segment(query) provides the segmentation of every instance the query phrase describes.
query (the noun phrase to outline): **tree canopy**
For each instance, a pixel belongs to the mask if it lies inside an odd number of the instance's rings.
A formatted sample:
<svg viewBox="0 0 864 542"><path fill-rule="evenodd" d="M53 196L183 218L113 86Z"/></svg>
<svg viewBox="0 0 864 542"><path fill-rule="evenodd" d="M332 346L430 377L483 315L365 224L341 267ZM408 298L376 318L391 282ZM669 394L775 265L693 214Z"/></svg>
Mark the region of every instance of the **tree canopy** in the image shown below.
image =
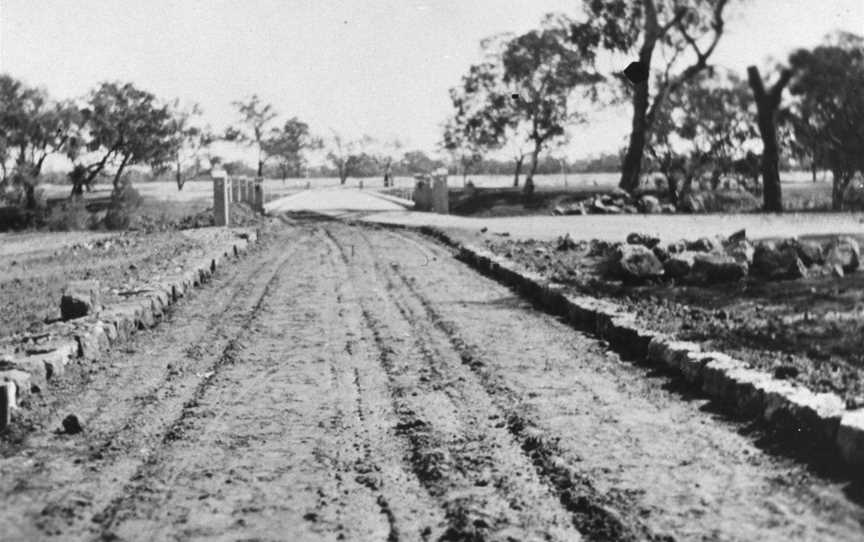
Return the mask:
<svg viewBox="0 0 864 542"><path fill-rule="evenodd" d="M686 82L708 67L708 62L724 31L724 12L729 0L584 0L582 5L587 16L587 20L571 25L571 38L585 57L594 58L598 47L614 52L636 55L646 80L632 85L632 128L622 170L620 188L632 190L638 187L644 148L659 112L668 96L675 93ZM654 92L648 90L653 77ZM654 52L659 48L659 58Z"/></svg>
<svg viewBox="0 0 864 542"><path fill-rule="evenodd" d="M864 85L864 37L852 34L845 33L836 35L830 42L816 47L811 50L801 49L794 52L788 60L794 75L789 89L795 100L789 113L797 150L809 149L809 153L819 166L831 170L833 178L832 204L835 210L842 207L843 195L856 172L864 172Z"/></svg>
<svg viewBox="0 0 864 542"><path fill-rule="evenodd" d="M285 122L283 126L271 130L267 138L262 141L262 148L265 155L275 160L283 180L290 175L299 175L306 162L305 151L322 147L321 139L311 135L307 124L296 117L292 117Z"/></svg>
<svg viewBox="0 0 864 542"><path fill-rule="evenodd" d="M264 152L262 146L267 133L267 127L278 115L271 104L264 104L256 93L244 101L231 102L239 114L240 122L239 126L233 126L226 129L225 140L242 142L256 149L258 157L257 177L263 177Z"/></svg>
<svg viewBox="0 0 864 542"><path fill-rule="evenodd" d="M113 184L116 189L119 185L122 174L127 167L138 164L159 168L172 161L181 142L178 136L171 109L167 104L160 103L153 94L137 88L129 82L124 84L107 82L99 85L89 96L85 105L80 111L77 133L68 141L67 156L77 165L73 170L73 194L81 194L83 186L91 184L97 176L109 168L113 168Z"/></svg>

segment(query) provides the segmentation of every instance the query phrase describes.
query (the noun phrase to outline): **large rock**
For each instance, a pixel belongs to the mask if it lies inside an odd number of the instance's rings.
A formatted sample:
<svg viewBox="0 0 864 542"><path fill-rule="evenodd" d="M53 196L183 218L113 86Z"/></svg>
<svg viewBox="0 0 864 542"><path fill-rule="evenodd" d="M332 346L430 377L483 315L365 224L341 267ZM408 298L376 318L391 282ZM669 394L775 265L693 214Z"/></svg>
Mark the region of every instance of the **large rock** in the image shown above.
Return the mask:
<svg viewBox="0 0 864 542"><path fill-rule="evenodd" d="M840 265L845 273L853 272L858 269L860 260L860 248L858 242L854 239L850 237L839 237L830 243L827 248L825 262L831 266Z"/></svg>
<svg viewBox="0 0 864 542"><path fill-rule="evenodd" d="M626 242L629 244L637 245L641 245L646 247L650 249L655 247L660 243L660 239L657 237L651 235L634 232L627 235Z"/></svg>
<svg viewBox="0 0 864 542"><path fill-rule="evenodd" d="M695 260L696 253L684 251L685 252L671 253L668 258L664 263L664 269L668 278L681 279L687 276L691 273Z"/></svg>
<svg viewBox="0 0 864 542"><path fill-rule="evenodd" d="M630 201L631 195L625 190L619 187L616 187L609 193L612 198L621 199L626 201Z"/></svg>
<svg viewBox="0 0 864 542"><path fill-rule="evenodd" d="M654 253L646 247L641 245L623 245L618 248L613 256L617 261L613 268L622 279L629 282L641 282L646 280L662 278L664 271L663 265Z"/></svg>
<svg viewBox="0 0 864 542"><path fill-rule="evenodd" d="M643 213L650 214L658 214L662 212L662 208L659 200L655 196L649 195L643 195L639 200L637 204L638 209Z"/></svg>
<svg viewBox="0 0 864 542"><path fill-rule="evenodd" d="M62 320L69 320L86 316L95 313L99 308L100 302L99 291L100 289L99 282L95 280L83 280L81 281L72 281L68 282L62 294L60 306Z"/></svg>
<svg viewBox="0 0 864 542"><path fill-rule="evenodd" d="M755 247L753 259L753 271L755 275L772 280L793 279L807 276L807 269L793 247L786 246L779 248L772 243L761 243Z"/></svg>
<svg viewBox="0 0 864 542"><path fill-rule="evenodd" d="M708 237L704 237L691 242L686 242L686 248L688 251L701 252L722 252L722 244L717 240Z"/></svg>
<svg viewBox="0 0 864 542"><path fill-rule="evenodd" d="M708 253L697 253L694 258L692 273L699 281L707 283L730 282L737 281L747 276L749 268L746 262L738 261L732 257L727 255Z"/></svg>
<svg viewBox="0 0 864 542"><path fill-rule="evenodd" d="M819 243L810 241L799 241L795 247L799 257L806 266L824 264L825 256L822 247Z"/></svg>
<svg viewBox="0 0 864 542"><path fill-rule="evenodd" d="M685 241L681 240L679 241L672 242L667 245L667 250L670 254L681 253L687 251L687 245Z"/></svg>
<svg viewBox="0 0 864 542"><path fill-rule="evenodd" d="M755 256L755 248L750 242L745 239L727 245L725 250L726 254L732 257L737 261L747 263L748 266L752 264Z"/></svg>
<svg viewBox="0 0 864 542"><path fill-rule="evenodd" d="M663 247L658 245L653 247L652 251L657 257L661 262L665 262L669 258L669 254Z"/></svg>
<svg viewBox="0 0 864 542"><path fill-rule="evenodd" d="M591 211L597 214L620 214L623 210L621 208L611 203L611 200L609 203L605 203L602 197L594 199L591 205Z"/></svg>
<svg viewBox="0 0 864 542"><path fill-rule="evenodd" d="M782 241L778 244L778 248L790 248L794 250L805 266L809 267L815 265L822 265L825 261L825 256L822 247L819 243L810 241L802 241L795 238L790 238Z"/></svg>
<svg viewBox="0 0 864 542"><path fill-rule="evenodd" d="M682 210L693 213L700 213L705 212L706 207L702 196L697 194L688 194L682 198L679 206Z"/></svg>
<svg viewBox="0 0 864 542"><path fill-rule="evenodd" d="M746 240L747 238L745 229L741 229L733 233L727 238L727 242L731 244L736 244Z"/></svg>

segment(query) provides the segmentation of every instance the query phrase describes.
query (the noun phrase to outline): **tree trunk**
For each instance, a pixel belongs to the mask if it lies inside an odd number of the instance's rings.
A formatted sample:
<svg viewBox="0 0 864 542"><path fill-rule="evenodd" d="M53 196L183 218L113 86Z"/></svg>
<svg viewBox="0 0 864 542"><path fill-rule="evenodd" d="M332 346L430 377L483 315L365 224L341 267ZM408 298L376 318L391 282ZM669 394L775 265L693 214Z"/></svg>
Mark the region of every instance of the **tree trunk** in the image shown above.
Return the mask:
<svg viewBox="0 0 864 542"><path fill-rule="evenodd" d="M636 85L634 90L632 127L626 154L622 166L622 172L619 187L631 193L638 188L642 161L649 128L647 118L649 89L647 80ZM648 56L650 63L650 52Z"/></svg>
<svg viewBox="0 0 864 542"><path fill-rule="evenodd" d="M389 158L385 165L384 176L383 183L384 181L384 188L388 187L392 185L391 160L390 162Z"/></svg>
<svg viewBox="0 0 864 542"><path fill-rule="evenodd" d="M524 160L524 154L516 159L515 164L514 178L514 182L513 186L518 188L519 184L519 179Z"/></svg>
<svg viewBox="0 0 864 542"><path fill-rule="evenodd" d="M25 186L26 203L26 207L28 210L32 210L36 208L35 188L36 188L35 183L27 183Z"/></svg>
<svg viewBox="0 0 864 542"><path fill-rule="evenodd" d="M183 187L185 183L185 179L183 178L181 166L179 160L176 164L176 183L178 187L178 191L182 191Z"/></svg>
<svg viewBox="0 0 864 542"><path fill-rule="evenodd" d="M122 174L129 159L129 155L125 155L114 177L113 182L113 188L115 192L118 190L119 182Z"/></svg>
<svg viewBox="0 0 864 542"><path fill-rule="evenodd" d="M536 143L534 149L531 154L531 158L529 170L526 177L523 189L523 193L527 196L531 196L534 192L535 187L533 178L538 168L539 162L539 157L542 147L542 143Z"/></svg>
<svg viewBox="0 0 864 542"><path fill-rule="evenodd" d="M838 170L832 172L833 181L832 186L832 211L842 211L843 195L852 177L852 175L844 173Z"/></svg>
<svg viewBox="0 0 864 542"><path fill-rule="evenodd" d="M782 192L779 174L779 147L777 141L777 112L779 108L782 91L789 81L792 73L788 70L784 70L778 80L771 88L766 90L758 69L751 65L748 69L748 82L753 92L757 108L757 121L763 144L761 167L763 191L763 211L782 213Z"/></svg>

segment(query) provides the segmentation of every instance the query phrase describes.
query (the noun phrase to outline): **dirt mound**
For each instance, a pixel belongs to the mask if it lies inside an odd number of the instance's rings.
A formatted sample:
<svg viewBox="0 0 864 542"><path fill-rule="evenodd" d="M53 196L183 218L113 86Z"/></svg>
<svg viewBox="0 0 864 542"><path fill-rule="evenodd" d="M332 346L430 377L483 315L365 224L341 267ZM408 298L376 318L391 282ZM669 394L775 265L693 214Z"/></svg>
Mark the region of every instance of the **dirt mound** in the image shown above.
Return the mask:
<svg viewBox="0 0 864 542"><path fill-rule="evenodd" d="M635 286L606 278L607 256L621 245L595 241L578 243L571 250L556 250L560 243L553 241L515 240L487 240L487 248L518 263L528 269L567 286L580 293L613 299L639 318L644 325L658 331L672 333L682 339L700 342L708 349L726 352L769 372L779 369L790 378L814 390L835 392L853 404L864 404L864 357L862 353L862 323L864 316L864 272L851 272L844 277L812 273L809 277L792 280L768 280L749 276L737 281L713 284L709 281L686 284L665 281Z"/></svg>
<svg viewBox="0 0 864 542"><path fill-rule="evenodd" d="M145 215L140 216L132 228L148 232L190 229L214 226L215 222L212 206L194 214L188 215L177 220L166 220L160 217ZM243 227L260 225L263 221L262 215L255 212L251 207L244 203L235 202L230 205L231 226Z"/></svg>

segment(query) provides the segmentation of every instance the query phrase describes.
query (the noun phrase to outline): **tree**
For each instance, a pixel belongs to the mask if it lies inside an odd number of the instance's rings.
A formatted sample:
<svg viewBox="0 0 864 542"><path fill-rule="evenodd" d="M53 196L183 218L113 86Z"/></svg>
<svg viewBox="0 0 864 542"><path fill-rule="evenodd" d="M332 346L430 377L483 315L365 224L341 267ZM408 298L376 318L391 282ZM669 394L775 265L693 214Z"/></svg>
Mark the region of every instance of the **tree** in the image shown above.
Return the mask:
<svg viewBox="0 0 864 542"><path fill-rule="evenodd" d="M332 130L332 137L330 143L330 150L327 155L327 159L337 171L338 176L340 180L340 184L344 185L348 177L353 176L363 176L362 173L368 173L369 163L375 160L362 150L374 141L368 134L359 140L351 141L344 139L341 135Z"/></svg>
<svg viewBox="0 0 864 542"><path fill-rule="evenodd" d="M400 153L403 146L402 142L397 139L383 143L375 154L378 162L383 172L383 187L390 187L394 185L393 170L399 160Z"/></svg>
<svg viewBox="0 0 864 542"><path fill-rule="evenodd" d="M782 70L777 80L771 87L767 89L756 66L749 66L747 70L749 83L754 95L757 111L757 121L763 144L761 163L761 170L763 190L763 210L767 212L782 212L782 193L779 172L779 149L777 135L777 125L779 108L783 90L791 79L792 73L789 69Z"/></svg>
<svg viewBox="0 0 864 542"><path fill-rule="evenodd" d="M225 139L229 141L238 141L256 147L258 167L257 172L258 178L263 177L264 154L262 143L267 133L267 126L277 115L271 104L262 104L258 95L253 95L246 102L236 101L231 103L237 110L240 116L241 127L230 127L226 130Z"/></svg>
<svg viewBox="0 0 864 542"><path fill-rule="evenodd" d="M724 12L729 0L585 0L583 4L588 20L572 26L572 38L584 54L593 56L592 52L598 45L610 51L637 55L643 77L632 85L632 126L628 145L622 168L619 186L629 192L638 188L644 150L658 113L667 97L689 80L708 67L708 60L715 50L724 29ZM662 59L654 93L648 87L654 72L655 51L659 46ZM690 52L691 62L682 68L681 59Z"/></svg>
<svg viewBox="0 0 864 542"><path fill-rule="evenodd" d="M757 136L752 113L753 99L746 83L733 73L719 73L710 68L683 85L676 92L668 97L664 106L657 114L653 130L646 149L655 167L668 179L670 196L676 203L679 195L689 191L693 179L706 174L709 178L715 190L722 176L744 173L740 166L747 157L749 147Z"/></svg>
<svg viewBox="0 0 864 542"><path fill-rule="evenodd" d="M129 166L144 164L157 170L174 159L180 141L176 136L176 126L169 105L161 104L153 94L136 88L130 83L122 84L105 82L91 92L85 107L81 109L77 133L71 138L66 146L67 155L75 166L70 176L73 182L72 196L83 194L83 186L90 186L100 173L113 169L113 185L115 192L122 188L120 181L123 173Z"/></svg>
<svg viewBox="0 0 864 542"><path fill-rule="evenodd" d="M77 110L72 103L53 103L44 91L29 87L8 75L0 75L0 161L2 165L2 185L9 183L23 190L27 209L32 209L36 206L35 189L39 181L44 162L49 155L60 151L70 139L77 116Z"/></svg>
<svg viewBox="0 0 864 542"><path fill-rule="evenodd" d="M464 181L471 166L479 163L485 153L502 148L513 131L508 132L508 127L516 125L520 120L514 110L512 97L516 89L510 89L504 81L504 71L500 56L505 43L503 35L483 40L482 47L487 58L484 62L471 66L467 74L462 77L460 86L449 89L451 101L454 108L454 114L445 125L442 143L442 147L450 153L461 166ZM517 179L522 160L517 165Z"/></svg>
<svg viewBox="0 0 864 542"><path fill-rule="evenodd" d="M405 172L412 175L417 174L428 174L444 165L440 160L435 160L431 158L425 153L419 150L405 152L401 160L401 164Z"/></svg>
<svg viewBox="0 0 864 542"><path fill-rule="evenodd" d="M570 42L567 28L559 18L547 17L541 29L531 31L516 37L507 43L502 54L503 81L514 90L511 96L512 110L516 120L527 123L531 160L524 187L526 194L532 193L534 188L533 178L537 170L539 153L555 139L564 136L567 126L585 121L585 114L571 103L572 94L579 86L585 90L579 99L596 99L596 86L603 78L585 65L590 58Z"/></svg>
<svg viewBox="0 0 864 542"><path fill-rule="evenodd" d="M478 142L478 136L470 134L473 129L470 124L460 124L459 120L455 118L447 121L440 146L450 155L458 170L460 170L465 184L469 172L472 167L482 162L483 154L483 145Z"/></svg>
<svg viewBox="0 0 864 542"><path fill-rule="evenodd" d="M789 63L795 75L789 90L795 100L791 112L794 138L800 148L807 149L819 166L831 170L833 179L832 196L832 208L839 211L842 207L843 195L856 172L864 172L864 95L860 92L864 85L864 38L853 34L841 33L836 35L825 44L810 50L797 50L790 56Z"/></svg>
<svg viewBox="0 0 864 542"><path fill-rule="evenodd" d="M321 140L310 134L308 125L294 117L286 121L282 127L272 129L268 137L261 142L262 149L265 155L276 160L277 166L283 181L290 175L299 176L302 169L306 163L304 151L316 149L322 146Z"/></svg>
<svg viewBox="0 0 864 542"><path fill-rule="evenodd" d="M180 109L175 101L174 108L174 137L179 140L173 156L175 181L179 190L183 189L185 182L198 176L201 170L201 164L209 162L206 150L216 138L208 129L198 126L195 121L200 117L201 113L200 107L196 104L187 109Z"/></svg>

